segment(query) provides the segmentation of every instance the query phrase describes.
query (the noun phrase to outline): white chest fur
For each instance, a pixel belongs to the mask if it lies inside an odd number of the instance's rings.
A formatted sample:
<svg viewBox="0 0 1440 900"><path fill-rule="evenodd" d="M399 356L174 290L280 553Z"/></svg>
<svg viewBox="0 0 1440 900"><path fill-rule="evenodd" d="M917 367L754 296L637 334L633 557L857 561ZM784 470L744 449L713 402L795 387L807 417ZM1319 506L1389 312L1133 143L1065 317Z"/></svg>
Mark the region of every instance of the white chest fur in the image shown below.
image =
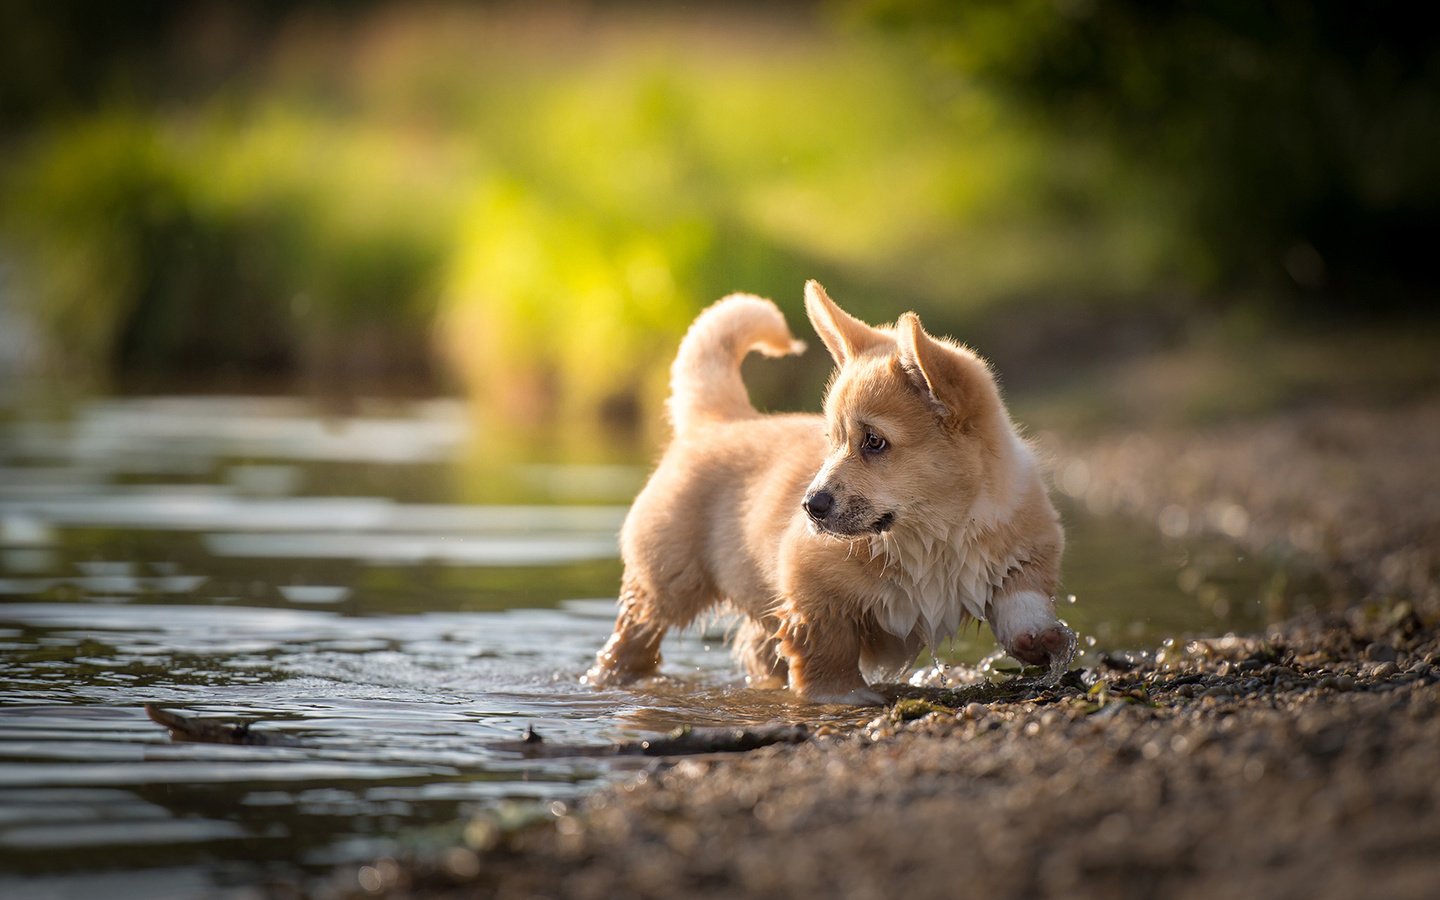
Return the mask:
<svg viewBox="0 0 1440 900"><path fill-rule="evenodd" d="M881 628L899 638L917 637L933 649L956 633L967 618L985 619L993 594L1016 561L1014 555L990 556L961 529L944 531L899 528L870 539L871 552L885 563L885 581L872 609Z"/></svg>

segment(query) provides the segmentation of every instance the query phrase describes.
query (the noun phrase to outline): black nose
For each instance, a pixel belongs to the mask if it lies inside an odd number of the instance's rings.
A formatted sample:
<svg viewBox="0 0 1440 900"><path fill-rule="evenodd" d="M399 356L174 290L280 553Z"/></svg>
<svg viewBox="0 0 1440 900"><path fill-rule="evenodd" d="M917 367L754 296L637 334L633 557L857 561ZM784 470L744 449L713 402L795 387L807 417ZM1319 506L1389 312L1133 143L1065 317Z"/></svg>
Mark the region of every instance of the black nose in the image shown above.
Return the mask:
<svg viewBox="0 0 1440 900"><path fill-rule="evenodd" d="M822 490L813 493L806 497L803 504L804 509L811 518L817 521L823 521L834 506L834 498L829 492Z"/></svg>

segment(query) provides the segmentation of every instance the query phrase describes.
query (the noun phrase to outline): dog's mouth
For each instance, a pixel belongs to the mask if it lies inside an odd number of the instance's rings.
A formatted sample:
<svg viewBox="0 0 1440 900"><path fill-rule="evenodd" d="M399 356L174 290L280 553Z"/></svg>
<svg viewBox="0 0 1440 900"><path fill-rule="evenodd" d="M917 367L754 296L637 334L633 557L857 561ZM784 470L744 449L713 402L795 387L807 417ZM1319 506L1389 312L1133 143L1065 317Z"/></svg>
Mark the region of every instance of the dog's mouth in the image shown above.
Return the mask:
<svg viewBox="0 0 1440 900"><path fill-rule="evenodd" d="M883 534L891 530L897 518L893 512L887 512L865 526L857 523L847 523L836 521L828 521L817 522L812 519L809 523L812 530L816 533L844 539L853 539L868 533L875 534Z"/></svg>

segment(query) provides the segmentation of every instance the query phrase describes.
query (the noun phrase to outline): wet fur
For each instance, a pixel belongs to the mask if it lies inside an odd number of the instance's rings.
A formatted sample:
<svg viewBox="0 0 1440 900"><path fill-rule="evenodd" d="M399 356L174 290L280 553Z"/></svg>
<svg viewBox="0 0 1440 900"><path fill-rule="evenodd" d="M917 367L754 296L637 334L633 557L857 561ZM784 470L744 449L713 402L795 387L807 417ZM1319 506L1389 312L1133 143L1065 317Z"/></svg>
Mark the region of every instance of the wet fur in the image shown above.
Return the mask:
<svg viewBox="0 0 1440 900"><path fill-rule="evenodd" d="M838 365L825 401L825 415L760 415L749 405L738 363L752 349L776 356L801 350L772 302L748 295L731 295L702 312L685 337L672 369L670 411L675 436L628 515L620 539L625 568L616 628L586 679L611 684L655 673L665 631L686 625L721 603L745 615L734 647L753 684L784 686L813 702L878 703L865 678L899 674L925 644L936 645L971 618L987 620L1010 654L1039 663L1065 643L1052 605L1064 537L1031 449L1017 436L987 365L966 348L927 335L911 313L891 327L873 328L841 311L817 283L806 284L808 317ZM821 489L834 496L834 512L818 527L802 509L802 500ZM881 454L863 450L865 434L878 431L888 443Z"/></svg>

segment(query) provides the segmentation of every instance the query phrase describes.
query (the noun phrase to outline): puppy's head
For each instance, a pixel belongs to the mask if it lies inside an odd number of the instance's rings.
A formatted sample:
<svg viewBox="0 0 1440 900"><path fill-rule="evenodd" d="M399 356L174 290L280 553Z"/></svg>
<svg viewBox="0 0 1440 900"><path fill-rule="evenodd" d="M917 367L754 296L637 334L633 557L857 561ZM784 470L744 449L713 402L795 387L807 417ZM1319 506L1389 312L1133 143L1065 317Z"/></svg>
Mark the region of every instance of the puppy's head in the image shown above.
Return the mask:
<svg viewBox="0 0 1440 900"><path fill-rule="evenodd" d="M988 366L967 348L927 335L914 313L907 313L892 327L875 328L843 312L814 280L806 285L806 308L811 322L838 365L824 404L831 450L806 492L802 507L816 531L849 538L886 532L895 527L952 525L980 515L1009 488L1008 475L1018 443Z"/></svg>

